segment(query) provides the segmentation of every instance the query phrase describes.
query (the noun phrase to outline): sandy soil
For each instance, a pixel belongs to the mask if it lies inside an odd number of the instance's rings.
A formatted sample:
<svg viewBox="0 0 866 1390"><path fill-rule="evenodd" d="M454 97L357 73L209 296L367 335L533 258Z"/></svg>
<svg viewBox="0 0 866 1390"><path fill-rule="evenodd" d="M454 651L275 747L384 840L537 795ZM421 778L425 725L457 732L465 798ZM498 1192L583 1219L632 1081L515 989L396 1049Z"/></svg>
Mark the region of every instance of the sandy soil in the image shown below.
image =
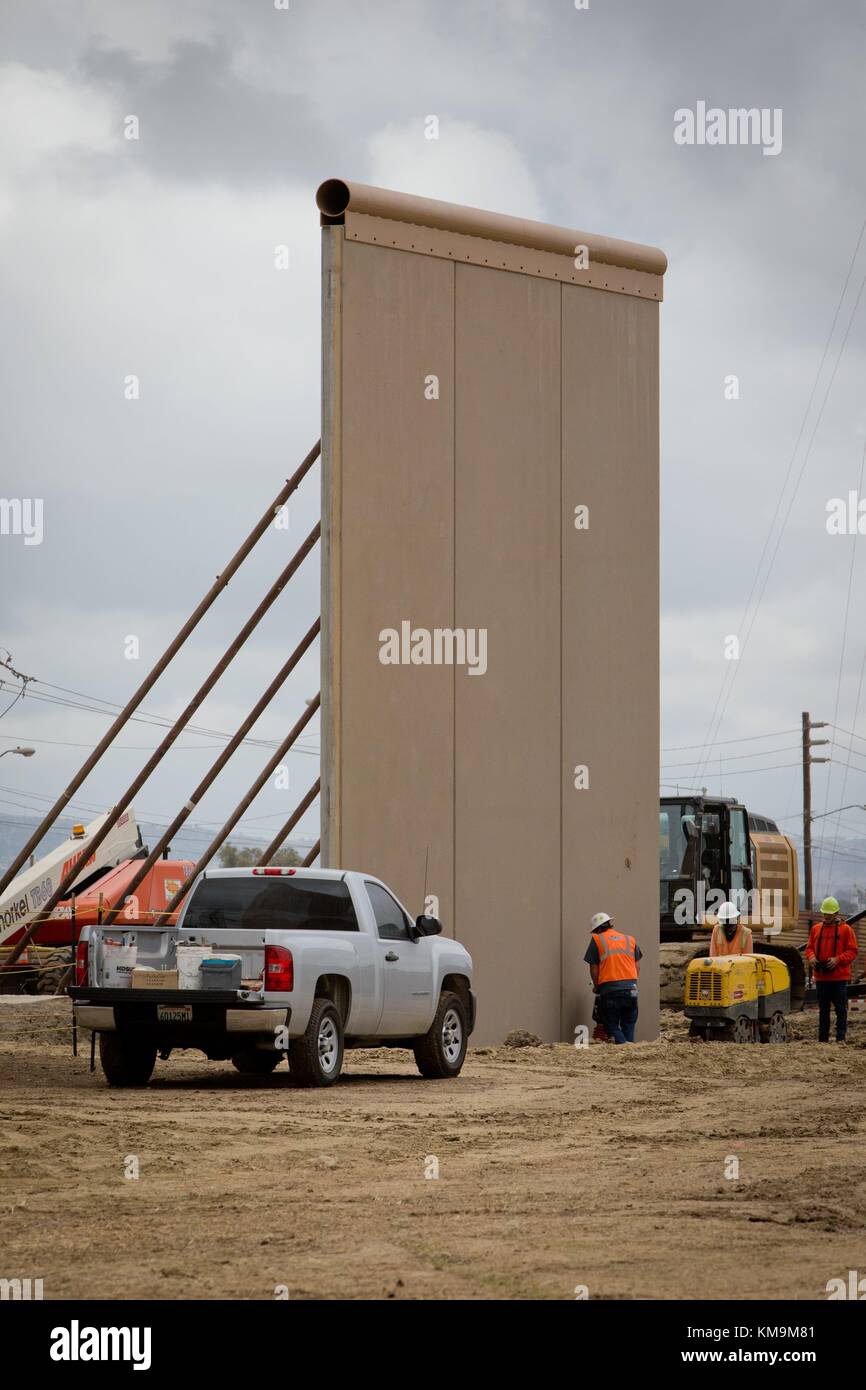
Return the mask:
<svg viewBox="0 0 866 1390"><path fill-rule="evenodd" d="M772 1047L689 1044L680 1022L668 1020L663 1040L630 1048L549 1046L474 1050L456 1082L424 1082L407 1053L349 1052L343 1082L325 1093L294 1090L285 1067L262 1081L184 1053L160 1064L148 1091L110 1091L85 1054L71 1058L66 1001L0 1000L0 1276L43 1277L45 1297L272 1298L279 1284L294 1298L573 1298L578 1284L599 1298L822 1298L828 1278L866 1271L866 1012L856 1013L848 1047L816 1045L813 1016L800 1016L797 1041ZM139 1179L123 1177L128 1155L139 1158ZM739 1158L739 1181L724 1177L728 1156ZM438 1159L439 1178L424 1176L429 1158Z"/></svg>

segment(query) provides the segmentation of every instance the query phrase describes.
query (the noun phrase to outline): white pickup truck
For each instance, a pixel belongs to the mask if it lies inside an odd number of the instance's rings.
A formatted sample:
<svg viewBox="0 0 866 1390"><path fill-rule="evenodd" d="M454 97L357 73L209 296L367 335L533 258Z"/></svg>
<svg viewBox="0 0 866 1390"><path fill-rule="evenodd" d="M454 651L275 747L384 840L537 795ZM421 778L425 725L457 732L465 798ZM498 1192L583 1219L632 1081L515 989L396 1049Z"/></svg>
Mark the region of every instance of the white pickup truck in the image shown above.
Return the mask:
<svg viewBox="0 0 866 1390"><path fill-rule="evenodd" d="M78 946L75 986L70 990L78 1026L98 1033L101 1065L110 1086L142 1086L150 1080L158 1054L164 1060L175 1048L202 1050L210 1060L230 1060L243 1073L269 1073L286 1055L293 1079L299 1086L329 1086L339 1078L345 1047L410 1047L423 1077L446 1078L459 1074L475 1019L471 957L459 943L441 935L441 922L428 915L413 920L386 886L372 876L350 871L262 867L205 871L193 885L175 925L150 926L118 919L112 926L85 928ZM106 985L110 957L121 945L142 969L172 972L193 946L223 958L241 957L231 988L179 988L171 973L172 988L135 986L132 977Z"/></svg>

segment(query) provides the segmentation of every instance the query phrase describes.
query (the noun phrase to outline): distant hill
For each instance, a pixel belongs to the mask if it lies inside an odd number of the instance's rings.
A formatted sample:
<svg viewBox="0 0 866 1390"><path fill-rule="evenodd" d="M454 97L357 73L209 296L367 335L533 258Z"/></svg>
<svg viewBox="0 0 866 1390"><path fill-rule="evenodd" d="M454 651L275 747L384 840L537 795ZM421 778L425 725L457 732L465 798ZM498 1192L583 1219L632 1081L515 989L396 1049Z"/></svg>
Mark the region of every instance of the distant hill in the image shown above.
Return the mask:
<svg viewBox="0 0 866 1390"><path fill-rule="evenodd" d="M40 822L23 814L16 816L0 817L0 868L8 867ZM169 857L196 860L206 848L211 837L209 829L193 828L180 831L171 843ZM36 853L37 858L51 850L68 838L73 824L81 821L64 815L47 833ZM140 822L141 832L145 844L152 847L167 827L147 822ZM234 834L229 837L229 842L237 846L265 848L269 837L264 836L260 839ZM292 837L287 843L303 853L313 844L313 837Z"/></svg>

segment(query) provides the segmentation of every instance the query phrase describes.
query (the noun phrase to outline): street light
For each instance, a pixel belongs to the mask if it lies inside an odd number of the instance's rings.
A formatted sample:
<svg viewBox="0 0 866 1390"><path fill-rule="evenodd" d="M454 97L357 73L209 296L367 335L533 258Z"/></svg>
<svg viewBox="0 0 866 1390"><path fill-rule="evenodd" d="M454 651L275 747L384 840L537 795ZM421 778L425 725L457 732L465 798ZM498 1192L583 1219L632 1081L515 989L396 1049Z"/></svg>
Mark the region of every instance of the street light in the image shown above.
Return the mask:
<svg viewBox="0 0 866 1390"><path fill-rule="evenodd" d="M36 750L28 746L17 746L13 748L8 748L0 752L0 758L8 753L13 753L28 758L34 755Z"/></svg>

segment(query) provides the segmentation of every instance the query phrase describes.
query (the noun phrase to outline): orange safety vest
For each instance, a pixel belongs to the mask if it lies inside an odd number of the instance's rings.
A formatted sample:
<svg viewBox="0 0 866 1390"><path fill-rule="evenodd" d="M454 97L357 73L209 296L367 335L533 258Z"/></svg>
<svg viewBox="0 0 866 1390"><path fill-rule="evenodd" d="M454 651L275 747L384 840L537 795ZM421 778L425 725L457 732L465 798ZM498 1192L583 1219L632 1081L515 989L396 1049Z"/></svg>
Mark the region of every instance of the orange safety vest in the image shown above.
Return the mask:
<svg viewBox="0 0 866 1390"><path fill-rule="evenodd" d="M738 924L738 929L731 941L726 939L722 925L718 923L713 930L711 948L711 956L726 956L752 953L752 935L750 929L742 923Z"/></svg>
<svg viewBox="0 0 866 1390"><path fill-rule="evenodd" d="M598 985L638 980L635 939L611 928L605 932L592 934L599 953L598 972Z"/></svg>

